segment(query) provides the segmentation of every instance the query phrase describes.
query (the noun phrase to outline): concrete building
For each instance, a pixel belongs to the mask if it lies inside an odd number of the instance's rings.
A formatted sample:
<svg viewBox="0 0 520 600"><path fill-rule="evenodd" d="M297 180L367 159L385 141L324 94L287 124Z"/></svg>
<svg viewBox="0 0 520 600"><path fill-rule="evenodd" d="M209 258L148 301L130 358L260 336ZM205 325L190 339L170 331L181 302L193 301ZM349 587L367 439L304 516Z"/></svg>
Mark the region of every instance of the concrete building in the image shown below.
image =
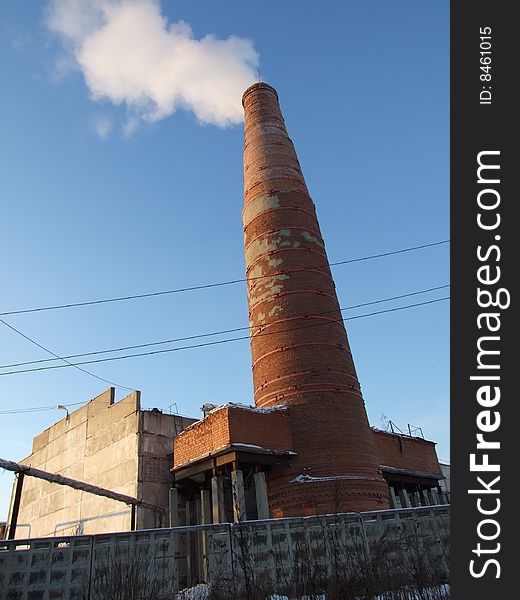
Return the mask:
<svg viewBox="0 0 520 600"><path fill-rule="evenodd" d="M178 493L193 490L190 502L199 503L202 522L236 519L314 515L333 511L367 511L439 501L436 492L441 473L433 443L415 437L387 434L370 428L314 205L310 197L292 142L287 133L275 89L266 83L256 83L243 93L244 110L244 201L243 218L255 408L229 404L216 410L175 438L173 472Z"/></svg>
<svg viewBox="0 0 520 600"><path fill-rule="evenodd" d="M443 473L444 479L440 483L441 489L445 496L447 503L450 499L451 489L451 466L447 463L441 462L440 464L442 475Z"/></svg>
<svg viewBox="0 0 520 600"><path fill-rule="evenodd" d="M42 470L62 475L143 500L164 510L157 511L137 506L136 527L142 529L168 525L168 491L171 485L170 469L175 435L196 420L163 413L157 409L145 410L140 409L140 392L134 392L114 403L115 391L111 388L34 437L31 455L19 462ZM131 509L120 502L31 477L25 477L20 505L16 538L39 537L58 535L85 534L131 530Z"/></svg>

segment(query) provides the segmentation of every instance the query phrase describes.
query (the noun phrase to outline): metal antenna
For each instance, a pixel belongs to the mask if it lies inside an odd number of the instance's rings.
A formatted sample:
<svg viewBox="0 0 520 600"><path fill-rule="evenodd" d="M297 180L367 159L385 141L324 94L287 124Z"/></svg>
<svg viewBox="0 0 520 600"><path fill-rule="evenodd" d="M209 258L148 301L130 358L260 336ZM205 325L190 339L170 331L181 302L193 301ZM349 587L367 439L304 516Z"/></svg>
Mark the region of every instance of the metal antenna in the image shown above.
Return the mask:
<svg viewBox="0 0 520 600"><path fill-rule="evenodd" d="M260 69L261 68L257 67L258 79L258 83L260 83L261 82Z"/></svg>

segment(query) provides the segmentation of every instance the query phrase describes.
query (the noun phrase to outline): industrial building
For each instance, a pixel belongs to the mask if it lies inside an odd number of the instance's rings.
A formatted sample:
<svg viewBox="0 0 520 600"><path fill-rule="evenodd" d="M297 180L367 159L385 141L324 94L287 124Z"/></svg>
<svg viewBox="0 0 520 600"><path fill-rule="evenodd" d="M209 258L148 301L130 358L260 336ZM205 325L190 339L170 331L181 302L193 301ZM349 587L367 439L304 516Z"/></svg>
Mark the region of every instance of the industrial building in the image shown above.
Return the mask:
<svg viewBox="0 0 520 600"><path fill-rule="evenodd" d="M171 478L169 470L172 458L172 441L177 433L195 421L178 415L170 415L157 410L141 410L139 392L134 392L114 403L115 389L111 388L34 437L31 455L21 461L25 465L50 473L55 473L142 500L145 505L156 506L158 510L137 506L134 526L141 529L168 526L167 506ZM132 509L119 501L30 476L24 478L17 517L16 538L29 538L63 535L93 534L111 531L123 531L132 529ZM8 525L12 524L15 486L13 490Z"/></svg>
<svg viewBox="0 0 520 600"><path fill-rule="evenodd" d="M334 512L355 512L444 503L445 498L439 484L443 477L433 442L411 435L384 432L370 428L314 205L307 188L294 147L287 133L275 89L266 83L256 83L243 94L244 117L244 197L243 222L255 406L229 404L206 411L202 420L189 419L140 409L138 392L113 404L113 389L100 396L36 437L32 453L24 463L88 481L164 508L167 518L138 507L137 527L220 522L236 520L313 515ZM129 530L129 511L115 508L112 500L89 497L76 490L57 490L49 482L33 481L23 489L17 538L61 533Z"/></svg>
<svg viewBox="0 0 520 600"><path fill-rule="evenodd" d="M329 512L378 510L394 506L437 502L438 480L443 478L433 443L421 439L375 431L370 428L313 201L310 197L293 144L287 133L276 90L266 83L256 83L244 92L244 199L243 220L255 408L229 405L216 410L175 438L173 472L178 489L201 488L202 515L209 520L209 495L213 522L228 519L303 516Z"/></svg>

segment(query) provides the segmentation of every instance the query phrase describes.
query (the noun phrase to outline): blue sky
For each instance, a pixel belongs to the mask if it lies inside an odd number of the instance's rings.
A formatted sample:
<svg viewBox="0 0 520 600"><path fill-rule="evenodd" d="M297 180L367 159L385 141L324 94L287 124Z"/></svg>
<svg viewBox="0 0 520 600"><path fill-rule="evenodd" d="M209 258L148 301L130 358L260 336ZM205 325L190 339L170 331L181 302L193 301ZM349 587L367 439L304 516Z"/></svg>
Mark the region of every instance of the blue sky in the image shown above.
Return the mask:
<svg viewBox="0 0 520 600"><path fill-rule="evenodd" d="M243 278L244 270L241 215L243 130L240 122L226 127L211 124L183 108L150 119L142 116L150 107L92 95L81 70L74 69L60 37L49 29L44 2L5 0L0 15L0 120L0 180L2 268L1 312L27 308L149 292ZM261 77L277 88L289 133L295 144L311 195L315 202L331 263L449 238L449 3L445 1L355 1L296 2L178 1L159 4L166 21L189 23L196 41L211 33L220 41L235 36L249 40L259 56ZM437 441L439 458L449 459L449 302L346 322L371 424L382 427L382 413L403 429L408 423L422 427L426 437ZM247 303L244 283L212 289L104 305L3 317L8 323L60 355L73 354L247 326ZM174 402L182 414L197 416L202 403L253 402L249 342L239 341L228 344L87 366L94 374L142 392L142 406L166 409ZM354 305L449 283L449 245L333 268L341 306ZM0 377L0 411L88 401L109 386L71 367ZM29 455L33 436L62 417L62 411L0 415L0 457L17 460ZM0 365L49 357L0 323ZM349 316L449 295L444 291L344 313ZM6 516L13 475L0 471L0 520ZM227 83L221 87L237 103Z"/></svg>

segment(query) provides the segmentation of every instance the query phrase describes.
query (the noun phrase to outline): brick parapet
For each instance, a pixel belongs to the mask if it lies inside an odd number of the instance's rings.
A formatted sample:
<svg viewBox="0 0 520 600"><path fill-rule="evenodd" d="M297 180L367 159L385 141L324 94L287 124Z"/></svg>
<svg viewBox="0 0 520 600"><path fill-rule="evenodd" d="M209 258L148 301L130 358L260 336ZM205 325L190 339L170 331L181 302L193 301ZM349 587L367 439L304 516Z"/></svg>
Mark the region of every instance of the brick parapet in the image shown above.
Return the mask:
<svg viewBox="0 0 520 600"><path fill-rule="evenodd" d="M427 473L442 476L442 472L435 449L435 443L421 438L395 434L373 429L373 434L379 457L379 465L392 467L406 471L412 472Z"/></svg>
<svg viewBox="0 0 520 600"><path fill-rule="evenodd" d="M195 423L177 436L174 441L174 468L186 465L235 444L242 444L245 451L247 445L273 451L293 451L288 410L284 408L265 411L238 405L224 405L211 412L203 419Z"/></svg>

